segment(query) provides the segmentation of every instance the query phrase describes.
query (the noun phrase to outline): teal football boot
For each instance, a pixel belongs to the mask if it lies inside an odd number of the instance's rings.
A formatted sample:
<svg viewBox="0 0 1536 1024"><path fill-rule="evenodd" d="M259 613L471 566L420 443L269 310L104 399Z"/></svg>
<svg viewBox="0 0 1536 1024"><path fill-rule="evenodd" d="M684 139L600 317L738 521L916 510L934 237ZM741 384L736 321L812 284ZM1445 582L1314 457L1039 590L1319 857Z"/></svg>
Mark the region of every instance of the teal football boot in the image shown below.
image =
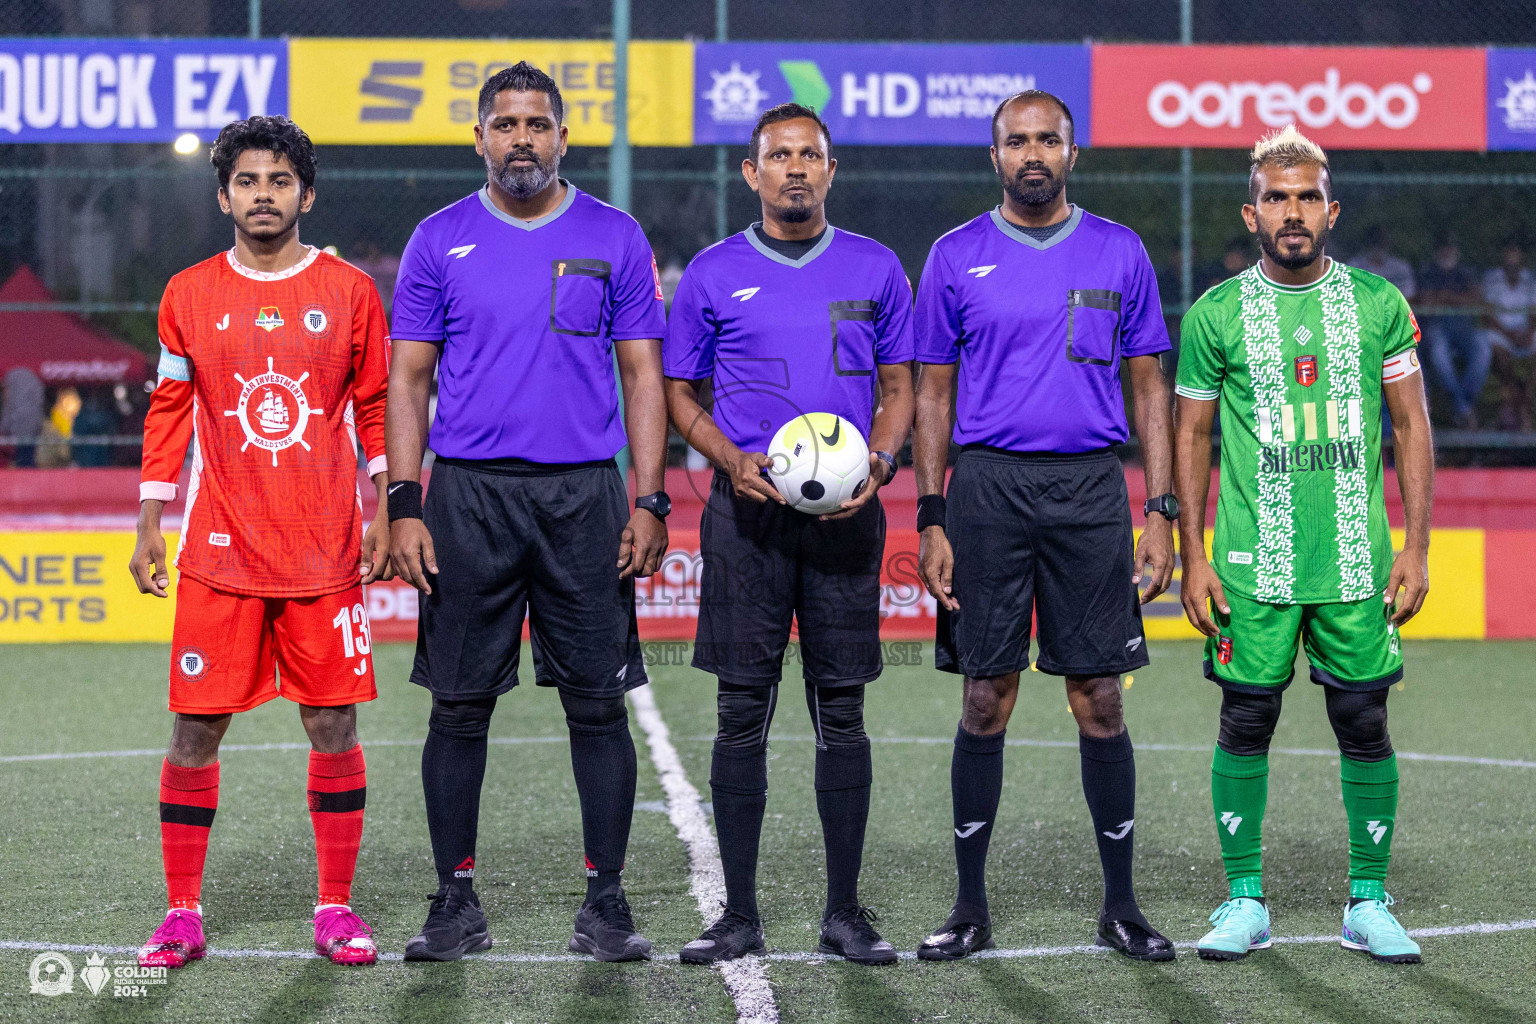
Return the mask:
<svg viewBox="0 0 1536 1024"><path fill-rule="evenodd" d="M1272 945L1270 930L1270 916L1266 905L1254 899L1239 897L1224 902L1208 919L1215 927L1199 940L1196 953L1203 959L1219 961L1231 961L1245 958L1252 950L1268 948Z"/></svg>
<svg viewBox="0 0 1536 1024"><path fill-rule="evenodd" d="M1396 964L1419 964L1422 959L1420 946L1415 942L1387 908L1395 903L1389 893L1384 900L1365 900L1344 909L1341 942L1342 948L1367 952L1378 962Z"/></svg>

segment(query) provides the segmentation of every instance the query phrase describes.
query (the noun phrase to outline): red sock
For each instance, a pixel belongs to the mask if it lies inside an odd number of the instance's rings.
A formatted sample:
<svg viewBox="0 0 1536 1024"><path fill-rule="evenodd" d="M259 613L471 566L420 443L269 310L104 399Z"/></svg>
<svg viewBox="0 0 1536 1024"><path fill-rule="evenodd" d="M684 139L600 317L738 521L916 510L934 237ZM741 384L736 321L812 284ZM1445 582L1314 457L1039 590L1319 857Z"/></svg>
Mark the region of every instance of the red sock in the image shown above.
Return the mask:
<svg viewBox="0 0 1536 1024"><path fill-rule="evenodd" d="M199 907L202 879L210 830L218 803L219 763L197 768L179 767L166 760L162 768L160 788L160 810L163 859L170 907L189 909Z"/></svg>
<svg viewBox="0 0 1536 1024"><path fill-rule="evenodd" d="M309 764L308 803L316 839L319 883L319 904L348 904L362 832L366 789L364 757L360 745L341 753L324 753L311 750Z"/></svg>

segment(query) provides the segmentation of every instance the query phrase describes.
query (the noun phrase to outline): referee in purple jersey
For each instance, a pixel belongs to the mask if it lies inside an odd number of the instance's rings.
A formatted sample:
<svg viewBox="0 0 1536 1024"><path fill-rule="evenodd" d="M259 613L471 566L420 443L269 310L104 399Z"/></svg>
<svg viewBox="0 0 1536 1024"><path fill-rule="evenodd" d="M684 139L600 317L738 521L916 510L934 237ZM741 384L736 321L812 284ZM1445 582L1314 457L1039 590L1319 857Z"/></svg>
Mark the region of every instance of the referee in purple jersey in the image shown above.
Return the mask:
<svg viewBox="0 0 1536 1024"><path fill-rule="evenodd" d="M858 888L872 785L872 758L864 721L865 689L882 674L879 603L886 520L876 492L896 474L895 456L911 429L912 294L897 255L876 241L828 224L825 207L836 166L826 125L809 107L787 102L763 112L751 133L743 175L760 200L763 219L695 255L677 288L662 349L668 402L674 426L717 467L699 531L703 573L693 667L717 676L717 722L709 777L726 893L725 913L679 952L683 963L711 964L766 952L756 893L756 870L768 788L767 742L793 622L798 626L805 698L816 742L814 787L824 841L827 893L818 949L869 966L897 962L897 951L873 927L876 915L859 900ZM763 471L771 462L764 453L779 426L805 412L836 413L868 439L871 477L839 511L818 517L789 508ZM712 383L712 408L703 409L698 396L704 381Z"/></svg>
<svg viewBox="0 0 1536 1024"><path fill-rule="evenodd" d="M916 310L918 382L914 454L919 495L920 573L939 605L936 667L964 675L963 707L950 770L959 895L948 919L918 949L923 960L955 960L993 945L984 866L1001 795L1005 732L1030 655L1032 614L1039 622L1037 670L1062 677L1079 730L1082 778L1106 886L1096 941L1138 960L1172 960L1174 946L1142 916L1132 887L1135 775L1132 745L1122 717L1120 674L1149 664L1139 606L1166 590L1174 562L1170 408L1159 355L1170 348L1152 265L1137 234L1068 203L1065 187L1077 154L1071 112L1054 94L1031 90L1006 99L993 115L991 156L1003 186L1002 204L946 234L933 245L920 282ZM1146 527L1136 551L1123 469L1111 447L1128 439L1121 383L1122 364L1128 365L1147 484ZM962 447L945 495L942 490L951 439Z"/></svg>
<svg viewBox="0 0 1536 1024"><path fill-rule="evenodd" d="M528 614L536 683L557 688L566 717L582 822L586 897L576 916L570 948L608 962L649 958L651 944L637 932L620 881L631 823L637 768L623 694L647 681L636 629L633 579L654 573L666 549L669 502L663 490L666 420L660 353L664 305L650 245L633 217L582 192L557 175L567 136L560 92L550 77L525 62L494 74L480 90L475 138L487 168L486 186L420 222L403 254L394 297L386 448L395 467L388 493L393 565L422 595L413 680L433 694L421 771L438 886L422 931L406 943L405 960L452 960L492 945L474 886L480 793L486 765L488 728L498 697L517 686L522 624ZM440 390L429 443L437 458L423 506L420 471L434 369ZM627 441L633 454L639 496L632 511L614 458ZM625 399L621 414L613 367L616 356Z"/></svg>

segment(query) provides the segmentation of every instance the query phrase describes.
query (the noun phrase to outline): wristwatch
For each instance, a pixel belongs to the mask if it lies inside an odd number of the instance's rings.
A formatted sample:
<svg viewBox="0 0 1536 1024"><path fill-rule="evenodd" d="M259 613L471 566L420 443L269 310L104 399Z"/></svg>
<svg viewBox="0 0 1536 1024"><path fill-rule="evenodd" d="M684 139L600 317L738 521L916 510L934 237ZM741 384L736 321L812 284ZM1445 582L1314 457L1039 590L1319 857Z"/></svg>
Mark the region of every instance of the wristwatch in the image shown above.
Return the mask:
<svg viewBox="0 0 1536 1024"><path fill-rule="evenodd" d="M871 453L877 458L885 463L890 471L886 483L888 483L896 476L898 467L895 457L892 453L877 450Z"/></svg>
<svg viewBox="0 0 1536 1024"><path fill-rule="evenodd" d="M1176 521L1180 514L1180 505L1175 495L1171 493L1148 499L1144 504L1144 516L1150 517L1153 513L1160 514L1170 521Z"/></svg>
<svg viewBox="0 0 1536 1024"><path fill-rule="evenodd" d="M670 513L672 505L668 494L664 491L658 491L648 495L637 497L635 504L635 508L646 510L659 519L664 521Z"/></svg>

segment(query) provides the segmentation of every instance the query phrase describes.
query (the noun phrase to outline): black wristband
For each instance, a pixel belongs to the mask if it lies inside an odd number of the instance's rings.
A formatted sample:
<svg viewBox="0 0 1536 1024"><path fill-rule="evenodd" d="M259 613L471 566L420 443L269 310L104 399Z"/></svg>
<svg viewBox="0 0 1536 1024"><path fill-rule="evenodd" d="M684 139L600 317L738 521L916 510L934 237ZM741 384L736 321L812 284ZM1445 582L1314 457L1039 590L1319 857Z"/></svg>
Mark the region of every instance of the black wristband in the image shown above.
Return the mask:
<svg viewBox="0 0 1536 1024"><path fill-rule="evenodd" d="M940 494L921 495L918 500L917 517L917 529L919 533L931 526L946 527L946 498Z"/></svg>
<svg viewBox="0 0 1536 1024"><path fill-rule="evenodd" d="M396 481L387 486L387 503L388 517L391 522L404 519L415 519L419 520L423 518L423 487L418 481Z"/></svg>

